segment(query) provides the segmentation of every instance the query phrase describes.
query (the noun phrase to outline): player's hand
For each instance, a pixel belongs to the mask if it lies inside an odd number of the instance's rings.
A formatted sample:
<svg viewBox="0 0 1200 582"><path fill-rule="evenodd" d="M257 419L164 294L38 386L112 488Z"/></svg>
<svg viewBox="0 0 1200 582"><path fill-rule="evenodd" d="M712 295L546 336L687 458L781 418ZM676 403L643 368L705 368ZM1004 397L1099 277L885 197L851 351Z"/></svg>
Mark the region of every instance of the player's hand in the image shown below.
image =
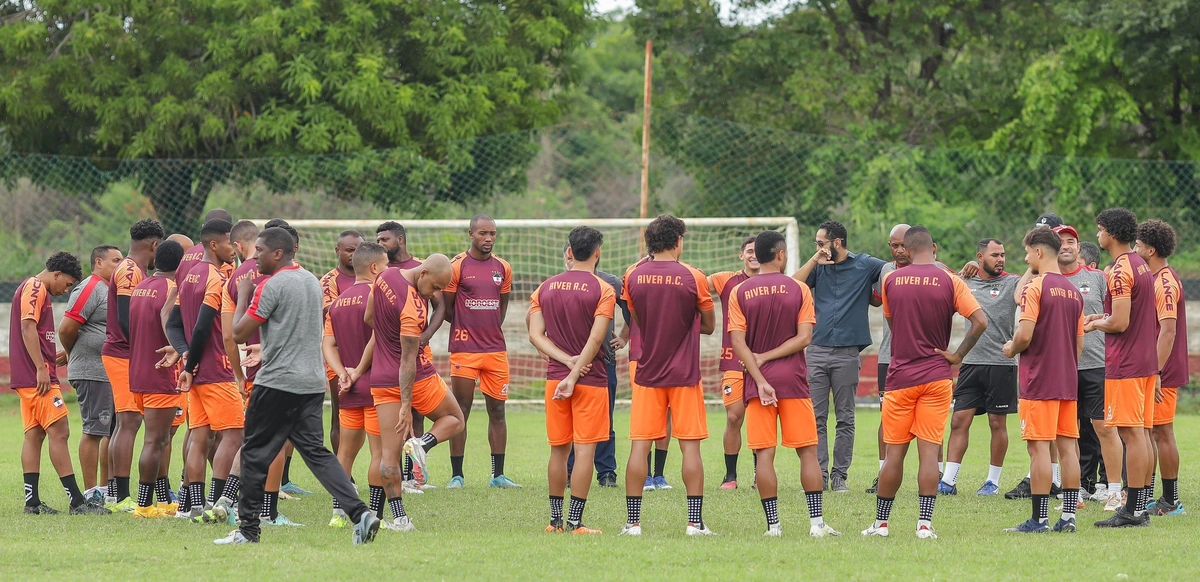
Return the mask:
<svg viewBox="0 0 1200 582"><path fill-rule="evenodd" d="M574 366L578 363L578 355L568 358L568 367L574 370ZM580 371L580 376L585 375L589 373L592 367L592 363L587 363Z"/></svg>
<svg viewBox="0 0 1200 582"><path fill-rule="evenodd" d="M44 396L51 388L51 383L48 371L44 366L38 370L36 379L37 385L36 387L38 396Z"/></svg>
<svg viewBox="0 0 1200 582"><path fill-rule="evenodd" d="M161 359L155 365L156 369L168 369L173 367L181 360L180 356L172 346L168 345L155 351L157 354L161 354Z"/></svg>
<svg viewBox="0 0 1200 582"><path fill-rule="evenodd" d="M338 395L343 396L347 394L355 381L349 371L344 370L341 374L338 375Z"/></svg>
<svg viewBox="0 0 1200 582"><path fill-rule="evenodd" d="M179 375L177 385L178 391L182 393L189 392L191 388L194 377L192 373L183 370ZM244 392L244 386L243 388L243 394Z"/></svg>
<svg viewBox="0 0 1200 582"><path fill-rule="evenodd" d="M615 336L610 342L610 346L614 351L618 351L624 348L628 343L625 339L624 341L620 336Z"/></svg>
<svg viewBox="0 0 1200 582"><path fill-rule="evenodd" d="M246 388L246 382L245 378L239 378L235 377L235 384L243 402L249 399L249 394Z"/></svg>
<svg viewBox="0 0 1200 582"><path fill-rule="evenodd" d="M577 378L568 377L560 382L559 383L552 398L554 400L565 400L571 397L573 394L577 380Z"/></svg>
<svg viewBox="0 0 1200 582"><path fill-rule="evenodd" d="M943 356L951 365L959 365L962 361L962 357L957 354L957 353L939 349L934 350L939 354Z"/></svg>
<svg viewBox="0 0 1200 582"><path fill-rule="evenodd" d="M978 274L980 268L978 263L975 261L968 261L959 272L959 276L964 279L968 279Z"/></svg>
<svg viewBox="0 0 1200 582"><path fill-rule="evenodd" d="M1163 403L1165 396L1161 381L1161 376L1156 376L1155 385L1155 403Z"/></svg>
<svg viewBox="0 0 1200 582"><path fill-rule="evenodd" d="M63 366L67 365L68 361L68 357L67 353L63 350L57 350L55 360L56 366Z"/></svg>
<svg viewBox="0 0 1200 582"><path fill-rule="evenodd" d="M1012 358L1016 355L1013 352L1013 342L1010 340L1003 345L1002 350L1003 355L1008 358Z"/></svg>
<svg viewBox="0 0 1200 582"><path fill-rule="evenodd" d="M776 406L778 402L776 392L772 386L766 383L758 384L759 397L760 401L763 406Z"/></svg>
<svg viewBox="0 0 1200 582"><path fill-rule="evenodd" d="M1108 316L1104 314L1098 314L1085 315L1084 322L1084 331L1087 332L1095 331L1099 322Z"/></svg>
<svg viewBox="0 0 1200 582"><path fill-rule="evenodd" d="M246 355L240 360L244 368L252 368L260 365L262 359L261 344L245 345L242 350Z"/></svg>
<svg viewBox="0 0 1200 582"><path fill-rule="evenodd" d="M811 260L815 261L819 265L830 265L834 264L831 258L831 252L828 246L819 248L813 256Z"/></svg>
<svg viewBox="0 0 1200 582"><path fill-rule="evenodd" d="M411 405L406 405L402 403L401 412L395 430L401 436L402 440L407 440L415 436L413 432L413 422Z"/></svg>
<svg viewBox="0 0 1200 582"><path fill-rule="evenodd" d="M252 277L247 276L240 281L237 286L239 297L250 297L254 290L255 285Z"/></svg>

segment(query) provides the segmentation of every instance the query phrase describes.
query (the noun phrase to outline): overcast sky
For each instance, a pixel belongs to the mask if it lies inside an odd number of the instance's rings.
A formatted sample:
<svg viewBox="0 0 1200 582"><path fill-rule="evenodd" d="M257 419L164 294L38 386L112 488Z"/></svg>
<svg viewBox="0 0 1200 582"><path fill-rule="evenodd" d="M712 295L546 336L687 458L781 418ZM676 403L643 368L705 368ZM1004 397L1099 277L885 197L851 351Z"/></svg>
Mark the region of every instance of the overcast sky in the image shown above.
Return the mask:
<svg viewBox="0 0 1200 582"><path fill-rule="evenodd" d="M732 18L732 7L736 4L736 0L716 0L721 7L722 20L726 21L735 20L745 24L755 24L765 19L782 13L789 5L792 0L773 0L762 7L750 10L743 10L737 13L736 18ZM595 0L595 10L600 13L607 13L613 11L629 12L634 9L635 0Z"/></svg>

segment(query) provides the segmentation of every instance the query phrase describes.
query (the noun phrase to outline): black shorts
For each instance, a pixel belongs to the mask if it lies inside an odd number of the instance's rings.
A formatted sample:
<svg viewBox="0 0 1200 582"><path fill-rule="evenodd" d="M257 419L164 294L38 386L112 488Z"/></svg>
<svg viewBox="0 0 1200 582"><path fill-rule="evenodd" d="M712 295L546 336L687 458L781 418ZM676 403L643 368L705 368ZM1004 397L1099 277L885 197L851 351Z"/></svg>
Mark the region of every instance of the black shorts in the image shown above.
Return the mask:
<svg viewBox="0 0 1200 582"><path fill-rule="evenodd" d="M975 415L990 414L1005 415L1018 413L1018 370L1017 366L993 365L971 365L963 364L960 369L957 382L954 389L954 411L974 410Z"/></svg>
<svg viewBox="0 0 1200 582"><path fill-rule="evenodd" d="M1094 369L1078 371L1078 417L1082 420L1105 420L1105 368L1096 368Z"/></svg>
<svg viewBox="0 0 1200 582"><path fill-rule="evenodd" d="M885 389L886 378L889 367L889 363L879 363L877 371L877 383L879 390L879 394L881 405Z"/></svg>

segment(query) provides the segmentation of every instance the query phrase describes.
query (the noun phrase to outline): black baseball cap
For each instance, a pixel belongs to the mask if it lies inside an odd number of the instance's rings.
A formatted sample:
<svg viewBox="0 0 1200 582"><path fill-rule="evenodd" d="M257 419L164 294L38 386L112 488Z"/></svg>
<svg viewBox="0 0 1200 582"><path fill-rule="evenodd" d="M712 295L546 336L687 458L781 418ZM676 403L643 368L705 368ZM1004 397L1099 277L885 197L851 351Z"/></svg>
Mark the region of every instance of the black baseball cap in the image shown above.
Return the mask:
<svg viewBox="0 0 1200 582"><path fill-rule="evenodd" d="M1040 216L1035 223L1035 228L1040 227L1055 228L1063 225L1064 221L1057 215L1052 213L1048 213Z"/></svg>

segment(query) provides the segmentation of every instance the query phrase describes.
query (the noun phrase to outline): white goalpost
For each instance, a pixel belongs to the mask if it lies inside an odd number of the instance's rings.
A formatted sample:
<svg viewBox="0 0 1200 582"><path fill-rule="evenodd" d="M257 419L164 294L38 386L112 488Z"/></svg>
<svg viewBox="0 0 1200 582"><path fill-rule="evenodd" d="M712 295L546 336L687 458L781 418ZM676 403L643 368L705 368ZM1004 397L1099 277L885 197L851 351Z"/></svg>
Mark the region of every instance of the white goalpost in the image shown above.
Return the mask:
<svg viewBox="0 0 1200 582"><path fill-rule="evenodd" d="M548 220L496 219L498 233L493 252L509 262L513 269L513 289L504 326L511 367L510 396L511 401L542 402L545 364L528 340L524 322L529 296L542 281L564 269L563 250L570 229L582 225L592 226L605 234L599 269L619 276L640 257L642 230L651 219L554 219ZM799 231L797 221L791 217L683 218L689 228L684 244L683 260L707 274L742 268L737 255L743 239L768 229L777 230L785 235L789 252L787 269L790 274L799 268ZM373 242L377 226L389 218L367 220L287 220L302 236L297 261L319 277L335 266L335 243L342 231L355 230ZM450 257L467 250L469 219L455 220L397 220L405 227L407 250L417 258L440 252ZM706 390L714 399L718 397L720 374L717 370L721 333L702 337L702 368ZM448 379L448 353L449 325L444 325L431 342L439 371ZM618 399L629 396L627 349L618 354ZM254 219L261 228L267 219ZM618 330L624 324L618 314Z"/></svg>

